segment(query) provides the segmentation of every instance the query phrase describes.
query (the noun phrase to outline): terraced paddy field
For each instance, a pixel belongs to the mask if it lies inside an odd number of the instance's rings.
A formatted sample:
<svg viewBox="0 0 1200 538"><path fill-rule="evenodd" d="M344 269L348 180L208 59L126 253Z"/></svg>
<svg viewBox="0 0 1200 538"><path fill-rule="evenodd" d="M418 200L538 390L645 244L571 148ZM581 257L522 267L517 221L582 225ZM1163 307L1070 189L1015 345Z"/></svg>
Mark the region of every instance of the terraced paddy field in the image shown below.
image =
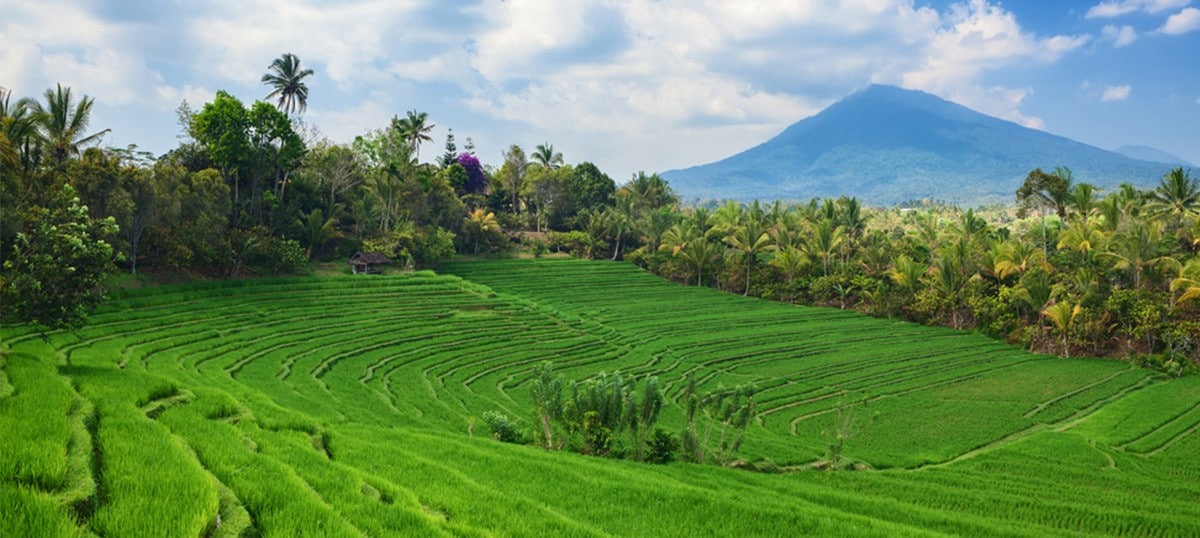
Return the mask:
<svg viewBox="0 0 1200 538"><path fill-rule="evenodd" d="M1120 362L1033 355L972 334L860 316L837 310L790 306L672 284L625 264L563 260L505 260L461 263L403 276L306 278L206 283L127 291L100 310L85 330L41 336L21 327L0 328L0 536L343 536L532 535L537 536L1054 535L1200 536L1200 378L1166 379ZM761 419L750 427L740 456L748 461L770 460L788 473L770 474L687 463L649 465L494 442L472 420L490 409L530 420L530 370L547 359L568 379L584 379L603 371L660 376L669 399L678 398L690 373L706 388L755 382ZM873 470L825 472L808 469L824 457L838 424L853 424L844 454ZM682 426L682 411L672 402L660 422L672 431Z"/></svg>

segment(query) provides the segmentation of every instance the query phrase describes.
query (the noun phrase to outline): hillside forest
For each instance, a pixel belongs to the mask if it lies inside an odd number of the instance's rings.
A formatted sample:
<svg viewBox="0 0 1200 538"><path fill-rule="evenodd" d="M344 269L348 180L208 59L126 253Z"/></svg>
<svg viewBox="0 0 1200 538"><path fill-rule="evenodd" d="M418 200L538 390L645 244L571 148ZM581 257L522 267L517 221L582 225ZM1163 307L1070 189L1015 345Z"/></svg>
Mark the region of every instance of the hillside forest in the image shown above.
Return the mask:
<svg viewBox="0 0 1200 538"><path fill-rule="evenodd" d="M621 186L591 162L571 163L547 141L528 151L515 143L492 163L484 163L468 137L460 149L451 130L439 155L430 156L432 119L415 108L346 144L331 142L302 119L308 92L298 58L285 53L263 77L268 97L248 103L222 90L196 110L184 101L177 111L181 128L179 145L163 155L102 145L107 130L90 126L92 99L60 85L35 98L0 93L0 307L5 324L28 322L50 329L79 327L119 272L165 278L230 278L310 272L314 263L342 261L358 251L382 252L401 268L434 266L455 257L566 254L582 258L622 260L681 283L787 302L822 305L983 333L1029 349L1063 355L1116 356L1179 376L1200 366L1200 182L1180 167L1159 178L1138 178L1107 193L1051 162L1031 171L1009 206L963 209L925 201L888 208L871 208L854 198L744 204L706 200L686 204L658 174L637 173Z"/></svg>

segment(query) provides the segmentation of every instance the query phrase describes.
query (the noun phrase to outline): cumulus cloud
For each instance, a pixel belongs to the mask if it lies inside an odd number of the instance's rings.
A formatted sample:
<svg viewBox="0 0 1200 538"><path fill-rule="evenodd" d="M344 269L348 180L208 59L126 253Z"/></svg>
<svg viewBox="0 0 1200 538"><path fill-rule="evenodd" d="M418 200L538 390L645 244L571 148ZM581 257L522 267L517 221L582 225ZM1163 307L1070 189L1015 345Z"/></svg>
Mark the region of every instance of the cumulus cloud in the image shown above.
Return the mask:
<svg viewBox="0 0 1200 538"><path fill-rule="evenodd" d="M1126 25L1118 27L1114 25L1107 25L1102 28L1101 36L1106 40L1111 41L1115 47L1124 47L1134 42L1137 38L1137 33L1132 26Z"/></svg>
<svg viewBox="0 0 1200 538"><path fill-rule="evenodd" d="M1200 9L1192 7L1188 7L1175 14L1169 16L1165 23L1159 30L1162 33L1170 35L1177 35L1186 33L1200 29Z"/></svg>
<svg viewBox="0 0 1200 538"><path fill-rule="evenodd" d="M1110 86L1105 89L1101 96L1101 101L1108 102L1122 101L1128 98L1132 89L1130 85L1121 85L1117 86Z"/></svg>
<svg viewBox="0 0 1200 538"><path fill-rule="evenodd" d="M460 138L473 135L485 156L515 142L550 140L557 146L588 148L579 158L656 166L686 165L741 150L873 81L924 90L991 114L1042 129L1045 122L1020 110L1032 88L984 83L989 73L1018 66L1051 64L1089 43L1089 35L1041 34L1022 27L1013 13L990 0L970 0L940 9L906 0L865 0L793 2L696 2L692 0L480 0L471 3L374 0L347 0L336 7L275 0L218 0L196 4L154 3L136 7L136 23L119 8L75 0L26 0L9 7L0 22L0 68L7 84L25 87L68 75L90 94L116 102L150 102L167 111L184 98L197 107L224 88L248 102L267 93L259 81L272 59L290 51L317 73L311 79L308 118L337 140L347 140L411 107L427 111L440 127L453 127ZM1113 27L1100 35L1120 47L1138 37L1131 27ZM1113 5L1158 10L1154 3L1121 1Z"/></svg>
<svg viewBox="0 0 1200 538"><path fill-rule="evenodd" d="M1112 0L1101 2L1089 9L1085 16L1087 18L1112 18L1139 11L1150 13L1156 13L1185 6L1191 0Z"/></svg>

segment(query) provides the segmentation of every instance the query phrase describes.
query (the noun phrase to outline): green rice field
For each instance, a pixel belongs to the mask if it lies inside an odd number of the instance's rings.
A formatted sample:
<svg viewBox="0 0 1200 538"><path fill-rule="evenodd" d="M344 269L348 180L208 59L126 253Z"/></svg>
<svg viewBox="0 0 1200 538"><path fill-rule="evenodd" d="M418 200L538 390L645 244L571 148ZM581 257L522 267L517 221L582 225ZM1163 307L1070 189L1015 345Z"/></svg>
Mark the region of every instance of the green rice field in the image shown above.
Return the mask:
<svg viewBox="0 0 1200 538"><path fill-rule="evenodd" d="M871 318L843 310L786 305L670 283L627 264L562 259L464 261L413 274L208 282L124 291L106 304L78 332L41 335L24 326L0 328L0 536L837 536L1056 536L1061 535L1200 536L1200 377L1172 379L1113 360L1071 359L1033 354L967 332ZM477 417L489 410L532 421L531 372L547 360L567 379L582 380L601 372L660 377L668 402L659 424L676 433L684 422L678 399L690 374L705 389L754 382L760 418L748 429L739 457L770 473L690 463L659 465L585 456L493 441ZM838 430L850 432L843 452L860 470L818 471Z"/></svg>

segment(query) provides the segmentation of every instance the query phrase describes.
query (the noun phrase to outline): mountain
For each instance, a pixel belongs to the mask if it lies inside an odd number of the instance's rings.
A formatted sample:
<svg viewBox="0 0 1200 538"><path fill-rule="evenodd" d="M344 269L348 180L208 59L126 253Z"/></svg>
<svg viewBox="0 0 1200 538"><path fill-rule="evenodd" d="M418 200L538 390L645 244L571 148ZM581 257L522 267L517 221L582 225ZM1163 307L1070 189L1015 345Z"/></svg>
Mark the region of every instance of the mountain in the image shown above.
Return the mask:
<svg viewBox="0 0 1200 538"><path fill-rule="evenodd" d="M1151 147L1135 145L1126 145L1115 149L1115 152L1130 158L1153 162L1164 163L1189 167L1194 165L1179 157L1169 153Z"/></svg>
<svg viewBox="0 0 1200 538"><path fill-rule="evenodd" d="M966 204L1012 203L1016 191L1031 170L1040 167L1047 171L1059 165L1071 168L1075 179L1108 189L1127 181L1139 186L1153 186L1172 166L1129 157L976 112L928 93L874 84L793 125L766 142L718 162L662 173L684 199L807 199L814 197L854 196L873 204L895 204L910 200L928 198Z"/></svg>

